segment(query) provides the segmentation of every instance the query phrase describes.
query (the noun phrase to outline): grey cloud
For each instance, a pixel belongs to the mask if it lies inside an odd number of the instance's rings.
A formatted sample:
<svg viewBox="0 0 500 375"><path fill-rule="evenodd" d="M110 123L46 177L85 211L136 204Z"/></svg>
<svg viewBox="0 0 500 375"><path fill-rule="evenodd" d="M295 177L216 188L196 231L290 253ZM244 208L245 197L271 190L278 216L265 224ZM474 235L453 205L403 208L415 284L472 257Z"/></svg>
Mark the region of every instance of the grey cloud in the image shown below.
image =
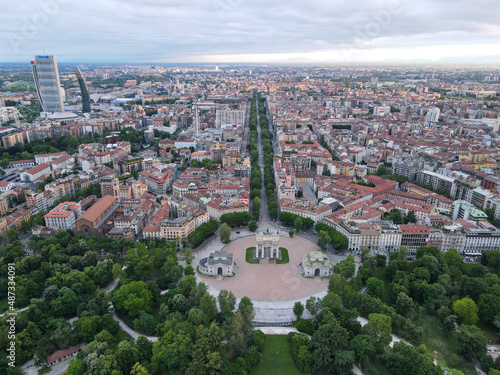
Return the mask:
<svg viewBox="0 0 500 375"><path fill-rule="evenodd" d="M52 16L30 38L24 38L22 27L43 10L40 4L54 3L62 0L27 0L10 3L0 16L0 31L4 37L0 39L0 61L28 61L45 46L46 51L57 55L60 61L133 61L181 60L185 57L191 60L197 56L235 54L301 53L338 49L359 39L371 42L362 48L403 48L434 45L460 44L498 43L500 35L485 31L498 24L498 1L422 0L418 1L400 0L400 12L392 14L388 23L377 21L377 14L386 14L392 0L290 0L286 1L268 0L245 1L241 0L157 0L133 1L89 0L85 1L65 0L58 13ZM7 35L17 36L22 42L14 48ZM376 32L366 33L370 24Z"/></svg>

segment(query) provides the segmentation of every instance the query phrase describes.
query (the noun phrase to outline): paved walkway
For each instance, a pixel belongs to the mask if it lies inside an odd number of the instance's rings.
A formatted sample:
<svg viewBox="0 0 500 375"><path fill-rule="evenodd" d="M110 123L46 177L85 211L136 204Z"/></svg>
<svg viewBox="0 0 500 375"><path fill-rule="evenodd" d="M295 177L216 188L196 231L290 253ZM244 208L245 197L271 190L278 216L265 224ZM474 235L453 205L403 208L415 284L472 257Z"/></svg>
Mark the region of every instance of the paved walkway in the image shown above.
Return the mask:
<svg viewBox="0 0 500 375"><path fill-rule="evenodd" d="M119 325L121 329L132 337L135 342L140 335L144 336L151 342L156 342L158 339L158 337L151 336L147 336L136 331L131 328L122 320L117 316L115 312L113 312L113 319L117 321L118 321Z"/></svg>
<svg viewBox="0 0 500 375"><path fill-rule="evenodd" d="M25 311L30 307L28 306L20 309L15 310L17 311L12 312L8 310L5 312L1 314L0 313L0 318L4 316L4 315L8 315L9 313L13 314L15 313L19 313Z"/></svg>
<svg viewBox="0 0 500 375"><path fill-rule="evenodd" d="M399 337L395 335L391 334L392 338L392 340L389 345L389 347L393 348L394 344L395 343L401 341L405 342L406 344L410 345L412 345L407 342ZM356 320L364 327L368 322L368 319L364 318L365 317L358 316Z"/></svg>
<svg viewBox="0 0 500 375"><path fill-rule="evenodd" d="M265 335L286 335L291 332L298 332L296 328L292 327L256 327L253 329L257 330L261 330Z"/></svg>

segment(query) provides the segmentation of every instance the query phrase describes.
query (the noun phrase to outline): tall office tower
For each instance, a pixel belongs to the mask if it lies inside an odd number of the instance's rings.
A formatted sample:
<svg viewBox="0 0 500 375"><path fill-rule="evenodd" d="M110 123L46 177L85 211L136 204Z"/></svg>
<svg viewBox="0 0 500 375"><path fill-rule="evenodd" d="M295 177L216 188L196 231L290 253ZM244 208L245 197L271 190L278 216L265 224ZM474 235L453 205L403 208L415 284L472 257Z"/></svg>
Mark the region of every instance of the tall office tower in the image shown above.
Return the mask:
<svg viewBox="0 0 500 375"><path fill-rule="evenodd" d="M75 73L78 80L81 92L82 100L82 112L89 112L91 111L90 104L90 98L87 85L82 73L78 66L75 69Z"/></svg>
<svg viewBox="0 0 500 375"><path fill-rule="evenodd" d="M440 109L436 107L429 109L426 116L426 122L430 122L437 123L439 120L440 113Z"/></svg>
<svg viewBox="0 0 500 375"><path fill-rule="evenodd" d="M39 110L42 112L48 112L52 113L57 112L64 112L62 93L62 89L60 83L58 68L55 56L35 56L35 61L31 61L34 78L39 104Z"/></svg>

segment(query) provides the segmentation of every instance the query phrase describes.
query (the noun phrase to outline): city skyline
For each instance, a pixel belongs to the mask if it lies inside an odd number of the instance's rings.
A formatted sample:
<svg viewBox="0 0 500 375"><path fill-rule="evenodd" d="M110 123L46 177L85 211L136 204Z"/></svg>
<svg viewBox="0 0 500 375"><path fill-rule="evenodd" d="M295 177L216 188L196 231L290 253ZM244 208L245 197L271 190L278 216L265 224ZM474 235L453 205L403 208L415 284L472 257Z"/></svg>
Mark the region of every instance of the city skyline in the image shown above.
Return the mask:
<svg viewBox="0 0 500 375"><path fill-rule="evenodd" d="M57 55L60 61L152 63L339 63L359 62L368 63L447 63L451 62L474 63L500 63L500 28L496 24L493 1L463 2L458 7L448 1L428 0L410 4L398 0L345 2L339 1L334 3L317 0L305 5L301 2L254 2L248 5L239 0L192 1L188 3L170 1L166 4L153 0L141 3L134 1L123 1L118 4L112 1L79 3L69 0L47 0L39 2L30 1L13 4L3 13L2 30L4 34L1 62L28 62L35 53Z"/></svg>

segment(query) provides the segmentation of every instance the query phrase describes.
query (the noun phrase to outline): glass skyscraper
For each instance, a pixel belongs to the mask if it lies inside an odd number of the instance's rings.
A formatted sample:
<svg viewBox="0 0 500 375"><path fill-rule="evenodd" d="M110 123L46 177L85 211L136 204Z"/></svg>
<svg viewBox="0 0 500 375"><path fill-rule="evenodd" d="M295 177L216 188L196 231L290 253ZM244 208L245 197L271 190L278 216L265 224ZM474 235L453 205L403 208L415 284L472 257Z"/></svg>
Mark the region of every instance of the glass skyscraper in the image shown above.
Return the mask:
<svg viewBox="0 0 500 375"><path fill-rule="evenodd" d="M80 87L82 99L82 112L90 112L91 110L90 103L90 99L88 91L88 88L82 73L79 67L75 67L75 73Z"/></svg>
<svg viewBox="0 0 500 375"><path fill-rule="evenodd" d="M55 56L35 56L35 61L31 62L37 94L39 102L39 108L41 112L48 112L52 113L57 112L64 112L64 109L57 63Z"/></svg>

